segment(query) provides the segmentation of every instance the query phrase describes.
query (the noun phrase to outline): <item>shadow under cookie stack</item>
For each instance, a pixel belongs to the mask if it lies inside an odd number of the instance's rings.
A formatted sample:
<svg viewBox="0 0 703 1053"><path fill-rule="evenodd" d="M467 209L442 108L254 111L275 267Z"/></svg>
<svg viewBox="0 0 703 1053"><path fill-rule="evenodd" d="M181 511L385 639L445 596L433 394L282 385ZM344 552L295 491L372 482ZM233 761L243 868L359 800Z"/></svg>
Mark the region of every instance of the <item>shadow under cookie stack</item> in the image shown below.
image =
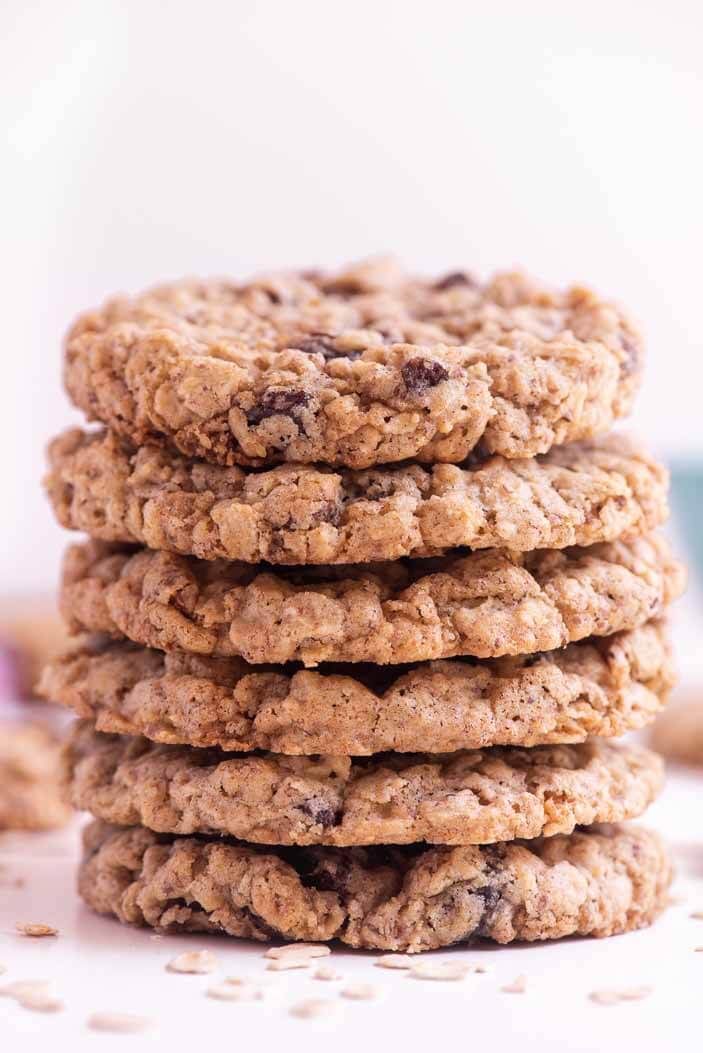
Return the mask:
<svg viewBox="0 0 703 1053"><path fill-rule="evenodd" d="M665 905L671 866L657 836L627 821L641 815L662 787L660 758L619 735L648 725L666 702L673 678L664 617L685 576L656 529L668 513L665 470L627 438L605 434L631 407L641 374L641 336L619 309L579 287L558 294L512 273L481 285L462 272L428 282L405 277L388 261L373 261L333 274L278 275L247 283L189 282L114 301L78 319L66 340L65 383L74 403L105 430L67 432L51 443L47 490L60 523L91 538L68 549L61 586L60 606L77 641L43 673L43 693L79 714L64 755L70 802L96 817L85 833L78 889L91 908L127 922L169 930L215 932L267 941L340 941L354 947L414 952L475 940L543 940L575 934L603 936L648 925Z"/></svg>

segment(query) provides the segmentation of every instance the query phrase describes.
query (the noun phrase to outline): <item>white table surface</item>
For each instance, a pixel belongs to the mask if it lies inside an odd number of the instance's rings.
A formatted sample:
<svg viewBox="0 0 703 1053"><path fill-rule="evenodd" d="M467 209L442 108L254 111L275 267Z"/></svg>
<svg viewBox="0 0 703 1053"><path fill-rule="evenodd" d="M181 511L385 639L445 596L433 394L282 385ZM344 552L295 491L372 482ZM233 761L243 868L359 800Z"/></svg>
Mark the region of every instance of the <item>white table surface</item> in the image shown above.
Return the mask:
<svg viewBox="0 0 703 1053"><path fill-rule="evenodd" d="M477 960L490 966L489 972L452 984L413 980L403 973L373 967L375 955L334 949L332 959L346 981L369 981L380 991L376 1002L351 1002L338 996L342 984L315 981L307 971L266 974L262 946L222 938L160 937L95 916L77 900L74 889L79 823L62 834L0 836L0 963L7 968L0 984L21 979L51 979L66 1005L63 1012L49 1015L28 1011L9 998L0 998L0 1050L9 1053L53 1049L78 1051L115 1048L184 1050L272 1048L309 1052L325 1040L341 1053L370 1043L374 1049L434 1049L442 1043L467 1050L527 1051L645 1051L700 1048L700 1006L703 993L703 954L693 950L703 943L703 922L689 917L694 910L703 910L703 825L699 816L703 776L681 770L670 774L668 789L647 815L647 824L667 832L679 868L674 892L685 900L672 906L652 929L605 940L570 940L549 944L436 952L437 960ZM205 990L219 977L236 975L266 978L268 987L264 1001L252 1004L220 1003L206 997ZM140 1035L98 1034L86 1028L87 1016L102 1010L148 1015L154 1027ZM220 958L222 969L213 976L175 975L165 971L167 961L185 949L211 948ZM607 1007L592 1004L588 992L604 988L627 988L650 984L654 991L646 1000ZM335 1014L324 1020L300 1020L289 1015L290 1006L311 996L334 1000ZM60 930L58 938L33 940L14 933L16 922L50 923ZM527 978L526 994L506 994L499 989L523 973ZM22 887L12 887L15 876L26 880Z"/></svg>

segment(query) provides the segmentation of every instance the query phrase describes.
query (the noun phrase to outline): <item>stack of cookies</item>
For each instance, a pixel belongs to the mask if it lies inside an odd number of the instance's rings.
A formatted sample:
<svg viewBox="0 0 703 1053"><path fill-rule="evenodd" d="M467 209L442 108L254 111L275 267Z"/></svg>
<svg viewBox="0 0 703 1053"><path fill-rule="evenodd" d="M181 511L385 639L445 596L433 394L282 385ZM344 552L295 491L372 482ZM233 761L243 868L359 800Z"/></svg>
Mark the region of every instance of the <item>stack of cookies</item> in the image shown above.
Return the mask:
<svg viewBox="0 0 703 1053"><path fill-rule="evenodd" d="M73 402L105 430L68 432L51 443L47 490L61 524L91 537L67 552L60 605L77 642L43 676L43 692L80 715L66 750L66 779L72 803L96 817L87 830L78 888L90 907L129 923L266 940L340 940L351 946L414 952L481 938L502 942L621 932L650 923L664 905L671 867L657 836L624 822L640 815L661 789L662 765L654 753L616 737L650 723L665 703L673 678L663 615L683 586L683 571L656 530L667 514L667 473L632 441L605 434L631 407L641 375L641 336L620 310L580 287L558 294L513 273L480 284L463 272L417 281L384 260L330 274L311 272L235 282L187 282L112 301L77 320L66 344L65 381Z"/></svg>

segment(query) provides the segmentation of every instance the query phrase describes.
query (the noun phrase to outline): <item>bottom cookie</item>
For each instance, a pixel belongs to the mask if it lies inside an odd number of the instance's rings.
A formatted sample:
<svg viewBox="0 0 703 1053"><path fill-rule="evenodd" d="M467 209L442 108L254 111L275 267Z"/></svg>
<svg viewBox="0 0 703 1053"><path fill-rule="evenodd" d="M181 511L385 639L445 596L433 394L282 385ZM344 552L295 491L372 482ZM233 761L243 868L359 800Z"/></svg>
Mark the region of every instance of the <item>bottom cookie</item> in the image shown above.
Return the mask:
<svg viewBox="0 0 703 1053"><path fill-rule="evenodd" d="M61 827L67 823L71 815L71 810L63 799L60 775L60 743L57 735L42 724L22 722L18 723L4 722L0 725L0 830L46 830Z"/></svg>
<svg viewBox="0 0 703 1053"><path fill-rule="evenodd" d="M78 892L97 913L114 915L121 921L168 931L220 933L262 941L337 941L358 948L415 952L486 939L502 943L552 939L573 935L609 936L649 925L665 906L672 866L657 835L637 826L596 826L572 835L484 846L381 848L264 848L230 840L158 835L139 826L121 830L98 821L86 828Z"/></svg>

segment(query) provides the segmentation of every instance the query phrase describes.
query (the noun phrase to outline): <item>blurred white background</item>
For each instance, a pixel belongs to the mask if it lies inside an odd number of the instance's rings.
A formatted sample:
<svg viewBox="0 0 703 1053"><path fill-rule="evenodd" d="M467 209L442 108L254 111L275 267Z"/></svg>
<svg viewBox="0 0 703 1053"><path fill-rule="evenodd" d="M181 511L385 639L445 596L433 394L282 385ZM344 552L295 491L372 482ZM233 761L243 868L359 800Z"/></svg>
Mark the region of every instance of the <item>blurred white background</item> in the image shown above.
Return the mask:
<svg viewBox="0 0 703 1053"><path fill-rule="evenodd" d="M51 588L65 537L54 526L39 487L45 440L74 418L60 390L60 338L73 313L114 292L189 273L247 273L279 266L328 264L391 249L415 270L442 271L464 265L481 274L517 263L556 284L581 279L628 304L646 326L650 350L648 379L633 424L653 446L671 455L703 453L700 329L703 166L703 6L693 0L593 0L585 6L554 0L432 0L161 2L154 0L6 1L0 5L0 77L3 295L1 408L3 465L2 592Z"/></svg>

